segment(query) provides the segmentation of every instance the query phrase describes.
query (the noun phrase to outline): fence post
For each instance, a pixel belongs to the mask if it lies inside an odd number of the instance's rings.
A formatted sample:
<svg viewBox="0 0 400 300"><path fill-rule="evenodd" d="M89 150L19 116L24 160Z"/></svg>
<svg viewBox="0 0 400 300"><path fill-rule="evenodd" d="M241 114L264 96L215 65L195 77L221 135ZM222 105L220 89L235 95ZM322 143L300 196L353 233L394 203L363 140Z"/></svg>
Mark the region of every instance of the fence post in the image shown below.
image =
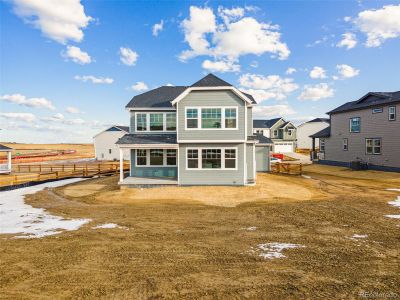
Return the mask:
<svg viewBox="0 0 400 300"><path fill-rule="evenodd" d="M40 163L39 167L39 171L41 174L42 169L42 165Z"/></svg>
<svg viewBox="0 0 400 300"><path fill-rule="evenodd" d="M300 162L300 175L302 175L302 164Z"/></svg>

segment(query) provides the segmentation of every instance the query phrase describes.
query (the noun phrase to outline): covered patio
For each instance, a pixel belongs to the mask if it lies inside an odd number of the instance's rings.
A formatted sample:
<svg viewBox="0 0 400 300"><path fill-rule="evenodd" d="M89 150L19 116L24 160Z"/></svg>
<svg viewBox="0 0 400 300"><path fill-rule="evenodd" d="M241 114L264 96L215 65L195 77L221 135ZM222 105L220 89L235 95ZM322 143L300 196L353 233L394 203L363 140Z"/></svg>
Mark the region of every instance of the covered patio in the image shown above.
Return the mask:
<svg viewBox="0 0 400 300"><path fill-rule="evenodd" d="M6 153L7 157L7 159L6 160L2 159L0 159L0 174L7 174L11 173L12 169L12 155L11 157L12 151L13 149L4 145L0 144L0 152L1 154Z"/></svg>
<svg viewBox="0 0 400 300"><path fill-rule="evenodd" d="M331 130L330 126L329 126L318 132L310 136L312 139L312 150L310 154L311 156L311 161L315 161L322 160L325 158L325 139L330 137L330 130ZM317 138L319 143L318 148L318 152L316 149L316 140Z"/></svg>

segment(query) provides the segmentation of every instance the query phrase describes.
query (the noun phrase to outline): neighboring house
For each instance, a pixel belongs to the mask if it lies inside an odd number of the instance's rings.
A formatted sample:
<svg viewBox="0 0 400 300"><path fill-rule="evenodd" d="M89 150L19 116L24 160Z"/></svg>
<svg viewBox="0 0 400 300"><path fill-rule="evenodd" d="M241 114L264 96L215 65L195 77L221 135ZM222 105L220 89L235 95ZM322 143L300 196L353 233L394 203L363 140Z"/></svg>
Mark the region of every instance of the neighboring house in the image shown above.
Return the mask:
<svg viewBox="0 0 400 300"><path fill-rule="evenodd" d="M312 139L310 135L314 134L329 126L329 119L327 118L316 118L312 120L311 120L300 125L297 128L296 134L297 138L297 148L300 149L304 149L311 150L312 148ZM317 139L316 138L315 143L319 145L319 140Z"/></svg>
<svg viewBox="0 0 400 300"><path fill-rule="evenodd" d="M269 151L268 140L261 143L253 133L252 107L257 104L252 96L241 91L216 76L209 74L202 79L190 86L163 86L133 97L126 107L130 112L131 123L130 133L123 136L117 143L121 150L130 149L130 175L125 179L121 171L120 184L125 185L167 184L190 185L251 185L256 183L256 168L265 171L269 171ZM256 155L259 151L259 164L263 164L256 167Z"/></svg>
<svg viewBox="0 0 400 300"><path fill-rule="evenodd" d="M6 153L7 157L7 159L3 161L5 162L0 162L0 174L5 173L11 173L12 169L12 158L11 156L12 152L12 148L10 148L1 144L0 145L0 152L2 153Z"/></svg>
<svg viewBox="0 0 400 300"><path fill-rule="evenodd" d="M400 91L387 93L377 92L370 92L358 100L347 103L329 112L330 118L330 126L311 136L315 141L316 137L320 139L320 152L313 156L318 157L320 163L345 166L349 166L351 162L356 161L367 163L369 168L374 169L400 172L400 117L397 115L400 110Z"/></svg>
<svg viewBox="0 0 400 300"><path fill-rule="evenodd" d="M95 151L95 158L98 160L119 160L119 149L116 144L117 141L126 134L129 133L129 126L119 126L115 125L110 127L94 136L93 138ZM130 158L129 151L125 151L124 155L124 159L127 160Z"/></svg>
<svg viewBox="0 0 400 300"><path fill-rule="evenodd" d="M256 134L261 134L269 138L273 141L273 146L271 150L276 153L294 152L296 148L296 127L290 122L285 121L283 118L274 118L276 119L264 120L253 120L253 132Z"/></svg>

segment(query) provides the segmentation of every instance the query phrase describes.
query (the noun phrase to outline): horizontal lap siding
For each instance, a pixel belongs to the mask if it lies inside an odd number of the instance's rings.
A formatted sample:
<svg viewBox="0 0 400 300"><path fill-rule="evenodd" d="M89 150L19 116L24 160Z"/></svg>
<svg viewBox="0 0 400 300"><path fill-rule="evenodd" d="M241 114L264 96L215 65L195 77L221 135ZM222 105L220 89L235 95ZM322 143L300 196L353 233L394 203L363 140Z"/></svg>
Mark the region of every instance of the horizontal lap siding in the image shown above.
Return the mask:
<svg viewBox="0 0 400 300"><path fill-rule="evenodd" d="M245 140L245 103L231 91L192 91L183 99L178 103L178 121L179 139L180 141L187 140ZM196 130L185 130L185 107L201 107L203 106L229 106L238 107L238 129L236 130L213 129L209 130L204 129Z"/></svg>
<svg viewBox="0 0 400 300"><path fill-rule="evenodd" d="M253 170L254 162L254 151L253 153L254 144L246 144L246 148L247 152L246 156L247 166L247 179L251 181L254 180L255 180L254 175L254 168Z"/></svg>
<svg viewBox="0 0 400 300"><path fill-rule="evenodd" d="M256 146L255 150L256 154L256 170L262 172L269 171L269 146Z"/></svg>
<svg viewBox="0 0 400 300"><path fill-rule="evenodd" d="M400 104L396 105L397 116L396 121L388 121L388 106L383 106L383 113L372 114L372 108L338 114L331 115L331 137L326 139L325 148L325 159L332 161L350 162L360 159L375 165L383 166L400 167ZM382 138L382 155L367 155L365 147L365 138ZM349 119L353 117L361 117L361 133L349 133ZM342 142L343 138L348 138L348 151L342 151Z"/></svg>
<svg viewBox="0 0 400 300"><path fill-rule="evenodd" d="M244 185L244 170L243 161L245 148L245 144L179 144L179 184L184 185ZM186 170L186 148L196 148L199 148L238 147L238 157L237 162L238 166L237 170Z"/></svg>

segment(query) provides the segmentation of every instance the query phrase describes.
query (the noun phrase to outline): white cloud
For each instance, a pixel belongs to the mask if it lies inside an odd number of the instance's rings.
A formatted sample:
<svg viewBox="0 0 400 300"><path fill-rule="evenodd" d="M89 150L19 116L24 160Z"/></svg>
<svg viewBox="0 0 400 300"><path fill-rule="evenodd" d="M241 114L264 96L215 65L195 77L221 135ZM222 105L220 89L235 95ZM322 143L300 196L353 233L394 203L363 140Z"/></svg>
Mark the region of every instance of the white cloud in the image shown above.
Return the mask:
<svg viewBox="0 0 400 300"><path fill-rule="evenodd" d="M82 29L86 28L92 19L91 17L85 14L83 5L80 2L80 0L62 0L54 1L32 0L13 0L14 8L14 12L26 22L41 30L44 35L60 43L64 44L69 40L77 42L81 42L84 36Z"/></svg>
<svg viewBox="0 0 400 300"><path fill-rule="evenodd" d="M208 8L201 8L194 6L190 6L190 17L181 23L185 36L185 41L190 45L190 50L183 51L179 56L182 61L201 55L207 55L219 60L223 58L227 60L233 61L237 60L240 56L249 54L260 55L266 53L270 53L275 57L281 59L285 59L289 56L290 52L286 44L281 41L281 36L278 26L260 22L251 17L243 17L244 12L241 8L225 9L220 7L218 11L224 22L217 24L216 17L212 9Z"/></svg>
<svg viewBox="0 0 400 300"><path fill-rule="evenodd" d="M314 66L312 70L310 71L309 76L314 79L321 79L326 78L326 72L323 68L318 66Z"/></svg>
<svg viewBox="0 0 400 300"><path fill-rule="evenodd" d="M36 116L34 114L30 113L0 113L0 117L2 117L11 120L17 121L32 122L36 120Z"/></svg>
<svg viewBox="0 0 400 300"><path fill-rule="evenodd" d="M67 50L64 52L62 52L62 56L68 60L72 60L74 62L82 65L91 63L92 61L91 57L90 56L87 52L82 51L79 47L73 46L67 46Z"/></svg>
<svg viewBox="0 0 400 300"><path fill-rule="evenodd" d="M13 94L9 95L5 94L7 95L0 96L0 100L7 102L16 104L29 107L44 108L51 109L49 110L54 110L55 108L51 101L46 99L47 98L27 98L26 96L19 94Z"/></svg>
<svg viewBox="0 0 400 300"><path fill-rule="evenodd" d="M338 71L338 76L335 76L334 78L335 80L340 79L346 79L354 77L359 75L360 72L361 71L350 66L345 64L340 64L342 65L337 65L336 67Z"/></svg>
<svg viewBox="0 0 400 300"><path fill-rule="evenodd" d="M135 84L131 86L131 89L135 91L139 91L139 92L148 90L148 86L143 82L136 82Z"/></svg>
<svg viewBox="0 0 400 300"><path fill-rule="evenodd" d="M48 122L60 122L64 120L65 119L64 115L60 114L62 113L58 113L54 115L49 117L44 117L40 118L41 121Z"/></svg>
<svg viewBox="0 0 400 300"><path fill-rule="evenodd" d="M67 113L74 114L81 114L85 113L79 110L79 109L75 107L70 106L65 109L65 110Z"/></svg>
<svg viewBox="0 0 400 300"><path fill-rule="evenodd" d="M154 24L152 28L152 32L153 36L158 36L161 31L163 31L164 21L162 20L161 19L160 23L158 23Z"/></svg>
<svg viewBox="0 0 400 300"><path fill-rule="evenodd" d="M292 67L290 67L286 70L286 74L290 75L298 71L294 68Z"/></svg>
<svg viewBox="0 0 400 300"><path fill-rule="evenodd" d="M333 97L334 93L334 90L326 83L319 83L321 84L311 85L305 85L303 90L301 94L298 98L302 100L308 100L317 101L321 99Z"/></svg>
<svg viewBox="0 0 400 300"><path fill-rule="evenodd" d="M384 6L380 9L374 10L367 10L360 12L356 18L355 17L354 23L358 29L362 32L367 35L366 47L378 47L384 42L388 39L400 37L400 4L398 5L390 5Z"/></svg>
<svg viewBox="0 0 400 300"><path fill-rule="evenodd" d="M240 70L240 65L230 60L226 60L214 61L206 60L202 63L202 67L207 70L211 72L222 72L220 73L229 72L239 72Z"/></svg>
<svg viewBox="0 0 400 300"><path fill-rule="evenodd" d="M342 35L342 40L335 46L340 47L346 47L347 49L348 50L354 48L357 44L356 34L348 32L343 34Z"/></svg>
<svg viewBox="0 0 400 300"><path fill-rule="evenodd" d="M74 119L71 119L63 120L63 123L69 125L84 125L86 123L85 120L78 118Z"/></svg>
<svg viewBox="0 0 400 300"><path fill-rule="evenodd" d="M244 74L239 78L239 82L242 87L247 88L244 92L251 94L256 100L258 102L264 101L270 99L282 100L286 98L289 94L298 88L297 84L293 82L293 79L289 78L282 78L277 75L272 75L266 76L254 74Z"/></svg>
<svg viewBox="0 0 400 300"><path fill-rule="evenodd" d="M136 52L129 48L125 47L120 47L120 59L122 63L129 66L133 66L135 65L139 55Z"/></svg>
<svg viewBox="0 0 400 300"><path fill-rule="evenodd" d="M176 86L174 84L168 83L167 82L166 86Z"/></svg>
<svg viewBox="0 0 400 300"><path fill-rule="evenodd" d="M278 117L292 115L297 113L288 105L286 104L280 104L282 105L261 106L255 106L253 109L253 113L254 117L259 118L265 118Z"/></svg>
<svg viewBox="0 0 400 300"><path fill-rule="evenodd" d="M73 77L75 78L74 79L84 82L90 81L95 84L112 84L114 80L112 78L104 77L96 77L91 75L81 76L77 75Z"/></svg>

